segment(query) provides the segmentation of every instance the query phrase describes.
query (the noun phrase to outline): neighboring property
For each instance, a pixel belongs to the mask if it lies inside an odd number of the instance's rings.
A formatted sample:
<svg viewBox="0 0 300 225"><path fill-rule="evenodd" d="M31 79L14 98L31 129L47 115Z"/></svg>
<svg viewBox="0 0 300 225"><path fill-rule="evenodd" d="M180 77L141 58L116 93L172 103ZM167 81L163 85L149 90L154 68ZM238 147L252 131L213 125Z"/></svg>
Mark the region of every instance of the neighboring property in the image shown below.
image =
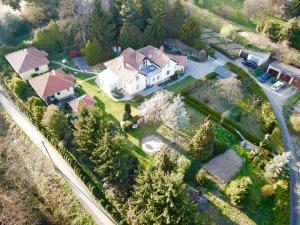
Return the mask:
<svg viewBox="0 0 300 225"><path fill-rule="evenodd" d="M124 50L121 55L103 64L108 67L96 77L96 83L105 91L109 93L114 90L118 89L122 89L129 95L133 95L149 87L163 82L167 80L178 71L184 72L187 62L187 56L177 56L164 53L163 50L151 46L147 46L138 50L130 48Z"/></svg>
<svg viewBox="0 0 300 225"><path fill-rule="evenodd" d="M268 68L267 73L278 79L288 83L296 87L300 88L300 69L297 68L287 64L277 61L271 63Z"/></svg>
<svg viewBox="0 0 300 225"><path fill-rule="evenodd" d="M47 72L49 69L49 65L48 67L49 62L47 58L48 54L44 51L38 49L34 47L28 47L30 48L23 49L10 53L6 55L5 56L6 59L18 75L24 80L28 80L32 78L32 75L37 74L41 74Z"/></svg>
<svg viewBox="0 0 300 225"><path fill-rule="evenodd" d="M79 113L81 108L81 107L85 106L89 107L93 107L96 103L96 102L90 95L86 94L76 99L69 102L68 103L72 109L75 115Z"/></svg>
<svg viewBox="0 0 300 225"><path fill-rule="evenodd" d="M241 49L240 52L239 56L245 60L253 61L253 62L257 63L257 66L260 66L266 63L267 63L270 58L270 53L257 52L249 50Z"/></svg>
<svg viewBox="0 0 300 225"><path fill-rule="evenodd" d="M52 103L58 102L64 99L66 99L74 95L74 90L75 84L74 82L76 78L74 76L65 74L61 69L56 69L36 77L29 80L29 83L35 91L39 97L43 99L47 104Z"/></svg>

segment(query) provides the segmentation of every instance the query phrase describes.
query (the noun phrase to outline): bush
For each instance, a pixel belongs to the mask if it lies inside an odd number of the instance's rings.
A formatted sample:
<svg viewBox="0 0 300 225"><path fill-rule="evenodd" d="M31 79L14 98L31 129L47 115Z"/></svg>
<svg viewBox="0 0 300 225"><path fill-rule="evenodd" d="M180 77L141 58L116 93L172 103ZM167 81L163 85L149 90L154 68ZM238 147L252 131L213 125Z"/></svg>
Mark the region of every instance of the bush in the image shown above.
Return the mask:
<svg viewBox="0 0 300 225"><path fill-rule="evenodd" d="M207 55L211 57L214 57L215 53L215 49L211 47L210 46L207 50Z"/></svg>
<svg viewBox="0 0 300 225"><path fill-rule="evenodd" d="M196 177L196 181L201 185L205 183L206 179L206 175L207 175L205 170L204 169L200 169L197 174Z"/></svg>
<svg viewBox="0 0 300 225"><path fill-rule="evenodd" d="M260 158L258 157L254 157L252 162L256 165L258 165L260 162Z"/></svg>
<svg viewBox="0 0 300 225"><path fill-rule="evenodd" d="M137 103L141 103L144 99L145 98L141 95L135 95L133 99L134 102Z"/></svg>
<svg viewBox="0 0 300 225"><path fill-rule="evenodd" d="M135 124L131 121L127 120L128 121L124 121L122 125L122 129L126 132L128 132L132 131L133 127L132 129L132 125Z"/></svg>
<svg viewBox="0 0 300 225"><path fill-rule="evenodd" d="M29 86L27 82L17 77L13 77L10 84L13 91L22 101L27 101L33 94L31 87Z"/></svg>
<svg viewBox="0 0 300 225"><path fill-rule="evenodd" d="M216 78L218 74L215 72L214 72L207 74L203 79L202 77L202 81L212 80Z"/></svg>
<svg viewBox="0 0 300 225"><path fill-rule="evenodd" d="M228 51L219 46L220 45L214 44L210 44L212 47L225 55L229 58L233 60L237 59L239 57L236 55L232 54Z"/></svg>
<svg viewBox="0 0 300 225"><path fill-rule="evenodd" d="M226 190L226 194L229 196L231 203L235 205L239 205L244 199L249 190L250 186L252 185L252 181L250 177L244 177L231 181L229 185Z"/></svg>
<svg viewBox="0 0 300 225"><path fill-rule="evenodd" d="M116 99L120 99L124 97L123 93L121 92L119 92L121 91L116 89L111 92L112 96Z"/></svg>
<svg viewBox="0 0 300 225"><path fill-rule="evenodd" d="M290 216L289 210L290 212L289 205L289 196L288 185L286 182L282 182L282 184L277 184L277 186L275 190L275 205L274 209L275 221L274 225L288 225L289 223L289 214Z"/></svg>
<svg viewBox="0 0 300 225"><path fill-rule="evenodd" d="M81 56L81 52L78 50L73 50L69 52L69 56L72 58L78 57Z"/></svg>
<svg viewBox="0 0 300 225"><path fill-rule="evenodd" d="M300 133L300 115L299 115L295 113L293 113L290 117L289 119L290 121L291 126L294 132Z"/></svg>
<svg viewBox="0 0 300 225"><path fill-rule="evenodd" d="M275 193L273 186L274 185L268 184L264 185L261 189L261 194L265 197L269 197L274 195Z"/></svg>
<svg viewBox="0 0 300 225"><path fill-rule="evenodd" d="M226 152L225 151L228 149L228 146L226 142L221 140L215 140L214 145L214 150L213 154L216 155L222 154Z"/></svg>

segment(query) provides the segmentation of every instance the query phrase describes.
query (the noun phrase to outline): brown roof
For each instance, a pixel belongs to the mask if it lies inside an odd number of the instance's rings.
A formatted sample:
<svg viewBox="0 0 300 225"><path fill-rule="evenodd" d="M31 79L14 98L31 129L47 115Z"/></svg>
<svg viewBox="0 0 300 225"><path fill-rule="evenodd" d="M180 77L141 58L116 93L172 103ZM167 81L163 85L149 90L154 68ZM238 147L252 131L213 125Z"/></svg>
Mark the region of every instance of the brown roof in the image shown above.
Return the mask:
<svg viewBox="0 0 300 225"><path fill-rule="evenodd" d="M96 102L90 95L86 94L76 99L69 102L68 103L70 106L74 111L74 112L78 113L79 112L81 107L85 105L85 106L92 107L96 104Z"/></svg>
<svg viewBox="0 0 300 225"><path fill-rule="evenodd" d="M129 83L134 77L138 73L144 74L144 72L139 69L141 62L146 58L161 68L165 67L169 60L171 59L179 63L184 63L185 66L187 60L185 56L181 57L174 57L170 55L165 54L164 52L159 49L152 46L147 46L138 50L130 48L125 49L120 56L109 61L104 63L105 66L111 70L123 80Z"/></svg>
<svg viewBox="0 0 300 225"><path fill-rule="evenodd" d="M36 92L41 98L45 98L54 94L61 91L74 86L75 77L71 75L66 75L61 69L57 69L38 76L29 80L30 85L31 85Z"/></svg>
<svg viewBox="0 0 300 225"><path fill-rule="evenodd" d="M168 55L171 59L179 64L183 65L181 66L186 66L187 64L187 56L180 55L176 55L168 54Z"/></svg>
<svg viewBox="0 0 300 225"><path fill-rule="evenodd" d="M49 64L49 62L47 58L48 54L44 51L38 50L38 49L34 47L30 47L28 48L19 50L5 55L5 57L10 64L17 73L22 73L39 67L43 65Z"/></svg>

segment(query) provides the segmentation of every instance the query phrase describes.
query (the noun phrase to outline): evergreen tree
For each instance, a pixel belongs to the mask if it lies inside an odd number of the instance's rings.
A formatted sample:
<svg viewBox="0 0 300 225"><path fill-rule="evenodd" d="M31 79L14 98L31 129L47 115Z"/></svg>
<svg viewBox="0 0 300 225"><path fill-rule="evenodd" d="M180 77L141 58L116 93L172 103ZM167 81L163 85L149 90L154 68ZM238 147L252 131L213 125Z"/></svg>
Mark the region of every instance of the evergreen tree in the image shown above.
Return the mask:
<svg viewBox="0 0 300 225"><path fill-rule="evenodd" d="M189 149L196 159L203 161L207 160L212 154L213 152L213 148L214 138L212 122L209 120L201 126L197 131L193 138L192 138L190 143L189 145Z"/></svg>
<svg viewBox="0 0 300 225"><path fill-rule="evenodd" d="M78 150L85 153L86 153L89 157L96 148L98 144L98 140L103 136L105 130L109 129L109 124L107 120L106 116L104 112L99 110L99 108L97 107L89 108L85 106L81 107L78 119L75 122L75 126L76 130L74 135L76 144L78 146Z"/></svg>
<svg viewBox="0 0 300 225"><path fill-rule="evenodd" d="M192 46L194 46L194 45L201 35L200 25L198 21L192 18L190 18L186 20L182 26L180 32L180 39L184 42Z"/></svg>
<svg viewBox="0 0 300 225"><path fill-rule="evenodd" d="M59 108L58 106L54 105L49 105L43 115L42 123L48 131L50 133L59 140L63 140L67 134L68 135L70 132L70 128L64 114Z"/></svg>
<svg viewBox="0 0 300 225"><path fill-rule="evenodd" d="M142 34L137 26L130 24L127 22L125 22L120 31L119 38L119 44L121 45L122 49L126 49L126 48L130 47L134 49L138 49L142 47L143 45L143 38Z"/></svg>
<svg viewBox="0 0 300 225"><path fill-rule="evenodd" d="M96 38L95 38L91 41L89 40L86 45L84 49L83 50L84 57L87 64L91 66L93 66L99 63L103 58L102 54L103 52L102 46L100 44Z"/></svg>
<svg viewBox="0 0 300 225"><path fill-rule="evenodd" d="M150 171L145 170L137 179L137 182L132 196L128 202L129 206L128 219L130 224L138 224L142 225L155 224L165 224L180 225L205 224L202 217L197 211L196 207L191 203L191 199L187 192L181 176L173 173L168 174L159 169L158 170Z"/></svg>
<svg viewBox="0 0 300 225"><path fill-rule="evenodd" d="M10 86L15 94L22 100L24 101L28 101L26 100L33 95L32 89L30 87L27 82L23 80L18 77L13 77L10 82Z"/></svg>
<svg viewBox="0 0 300 225"><path fill-rule="evenodd" d="M300 43L299 39L300 35L300 28L298 27L297 20L295 19L293 19L289 21L283 26L278 35L280 41L288 41L290 46L297 48L300 48Z"/></svg>
<svg viewBox="0 0 300 225"><path fill-rule="evenodd" d="M98 172L103 178L104 182L114 185L118 188L118 193L122 196L127 193L129 186L128 174L130 166L127 165L128 160L124 154L124 146L122 146L122 140L118 137L113 137L111 133L105 132L100 140L97 148L93 151L91 159L96 164L95 171Z"/></svg>
<svg viewBox="0 0 300 225"><path fill-rule="evenodd" d="M300 0L292 0L290 6L290 13L291 15L297 17L295 16L300 16Z"/></svg>
<svg viewBox="0 0 300 225"><path fill-rule="evenodd" d="M149 24L146 28L144 32L144 40L145 44L152 45L156 47L160 47L165 37L165 29L164 31L165 26L164 24L166 13L167 4L167 0L154 0L149 3L149 8L151 16L148 20L148 24Z"/></svg>
<svg viewBox="0 0 300 225"><path fill-rule="evenodd" d="M90 21L89 23L90 27L89 36L91 40L94 36L97 39L101 46L102 46L107 50L102 54L103 58L103 59L107 59L113 55L111 48L112 45L116 38L116 25L111 14L106 12L102 9L101 2L101 0L95 0L93 9L90 17Z"/></svg>
<svg viewBox="0 0 300 225"><path fill-rule="evenodd" d="M174 5L173 7L169 6L167 10L165 24L165 28L167 37L178 38L180 33L180 30L186 19L186 13L182 4L181 1L177 0Z"/></svg>
<svg viewBox="0 0 300 225"><path fill-rule="evenodd" d="M27 102L29 108L32 113L34 118L36 122L40 122L42 120L44 111L46 110L46 108L43 102L40 98L33 96L34 97L30 97Z"/></svg>
<svg viewBox="0 0 300 225"><path fill-rule="evenodd" d="M157 169L161 170L167 173L172 171L173 166L174 166L165 150L162 150L157 156L156 161L156 165Z"/></svg>

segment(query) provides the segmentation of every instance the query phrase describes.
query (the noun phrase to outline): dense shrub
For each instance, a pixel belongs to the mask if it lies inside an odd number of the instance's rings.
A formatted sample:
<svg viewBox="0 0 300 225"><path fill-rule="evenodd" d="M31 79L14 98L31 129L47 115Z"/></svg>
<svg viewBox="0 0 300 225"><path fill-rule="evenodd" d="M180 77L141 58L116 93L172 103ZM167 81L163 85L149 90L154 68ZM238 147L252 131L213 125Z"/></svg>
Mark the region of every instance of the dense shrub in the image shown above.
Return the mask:
<svg viewBox="0 0 300 225"><path fill-rule="evenodd" d="M122 125L122 129L127 132L132 131L132 125L135 124L131 121L127 120L128 121L124 121Z"/></svg>
<svg viewBox="0 0 300 225"><path fill-rule="evenodd" d="M196 176L196 180L200 185L204 184L207 178L206 177L207 175L205 170L204 169L200 169L197 174Z"/></svg>
<svg viewBox="0 0 300 225"><path fill-rule="evenodd" d="M217 50L229 58L233 60L237 59L238 57L238 56L233 54L228 51L229 50L224 49L218 45L216 44L210 44L213 48Z"/></svg>
<svg viewBox="0 0 300 225"><path fill-rule="evenodd" d="M102 47L96 38L92 38L94 39L88 41L86 45L82 50L82 52L84 56L85 60L88 65L93 66L99 63L103 58L103 51Z"/></svg>
<svg viewBox="0 0 300 225"><path fill-rule="evenodd" d="M215 53L215 49L210 47L207 49L207 55L211 57L214 57Z"/></svg>
<svg viewBox="0 0 300 225"><path fill-rule="evenodd" d="M229 185L226 190L226 193L229 197L232 204L237 205L241 204L249 190L250 186L252 185L252 181L250 177L244 177L231 181Z"/></svg>
<svg viewBox="0 0 300 225"><path fill-rule="evenodd" d="M273 185L269 184L264 185L261 189L261 194L265 197L269 197L274 195L275 193Z"/></svg>
<svg viewBox="0 0 300 225"><path fill-rule="evenodd" d="M290 117L289 119L290 121L291 126L294 132L300 133L300 115L299 115L295 113L293 113Z"/></svg>
<svg viewBox="0 0 300 225"><path fill-rule="evenodd" d="M33 92L31 88L26 81L23 80L17 77L13 77L10 83L10 85L13 91L21 100L26 101L29 97L33 96Z"/></svg>
<svg viewBox="0 0 300 225"><path fill-rule="evenodd" d="M135 95L133 99L133 100L135 103L139 103L143 102L144 98L142 95Z"/></svg>
<svg viewBox="0 0 300 225"><path fill-rule="evenodd" d="M288 225L289 223L290 208L289 205L289 195L288 186L287 182L283 181L280 181L275 190L275 205L274 210L275 220L274 225Z"/></svg>
<svg viewBox="0 0 300 225"><path fill-rule="evenodd" d="M215 140L214 143L214 150L213 154L216 155L222 154L225 153L225 152L228 148L228 146L226 142L221 140Z"/></svg>
<svg viewBox="0 0 300 225"><path fill-rule="evenodd" d="M119 92L121 91L116 89L111 92L112 96L116 99L120 99L124 97L123 93L121 92Z"/></svg>

